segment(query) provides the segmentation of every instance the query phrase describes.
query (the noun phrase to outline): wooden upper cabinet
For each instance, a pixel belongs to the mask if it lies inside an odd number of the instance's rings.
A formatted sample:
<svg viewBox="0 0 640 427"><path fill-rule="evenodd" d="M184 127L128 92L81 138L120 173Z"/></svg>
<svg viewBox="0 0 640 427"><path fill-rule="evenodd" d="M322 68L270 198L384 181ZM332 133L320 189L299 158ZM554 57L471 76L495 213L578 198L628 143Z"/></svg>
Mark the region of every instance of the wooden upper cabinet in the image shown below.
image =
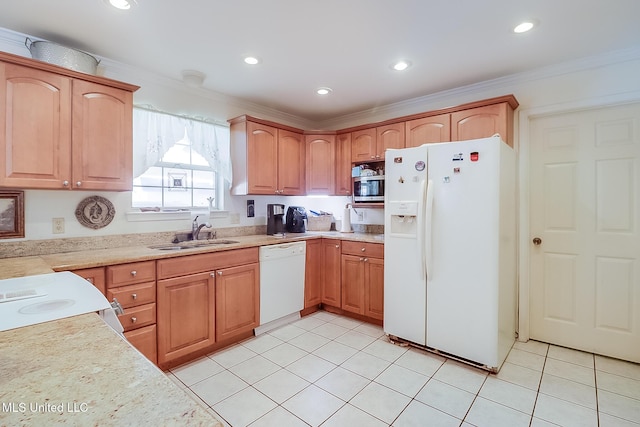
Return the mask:
<svg viewBox="0 0 640 427"><path fill-rule="evenodd" d="M385 151L389 148L399 149L405 147L405 128L404 123L389 124L391 125L381 126L376 128L377 135L376 150L376 159L383 160L385 159Z"/></svg>
<svg viewBox="0 0 640 427"><path fill-rule="evenodd" d="M305 159L305 148L303 134L282 129L278 129L278 173L277 194L286 195L305 195L305 173L304 169Z"/></svg>
<svg viewBox="0 0 640 427"><path fill-rule="evenodd" d="M438 115L426 117L405 122L406 140L406 147L414 147L422 145L426 143L435 143L451 141L451 114L441 114Z"/></svg>
<svg viewBox="0 0 640 427"><path fill-rule="evenodd" d="M229 121L231 125L231 152L233 179L231 190L231 195L245 195L249 194L262 195L304 195L305 189L305 173L304 169L305 157L304 140L302 132L277 126L277 124L245 116L241 116Z"/></svg>
<svg viewBox="0 0 640 427"><path fill-rule="evenodd" d="M71 177L71 78L31 68L0 62L0 77L3 87L0 93L0 141L3 159L0 163L0 186L6 187L56 189L65 188L63 184L66 180L69 189Z"/></svg>
<svg viewBox="0 0 640 427"><path fill-rule="evenodd" d="M352 132L351 137L351 161L354 163L370 161L375 160L377 135L376 128L371 128L358 131Z"/></svg>
<svg viewBox="0 0 640 427"><path fill-rule="evenodd" d="M352 164L351 155L351 133L336 135L336 146L335 195L351 196L352 190L352 185L351 168Z"/></svg>
<svg viewBox="0 0 640 427"><path fill-rule="evenodd" d="M132 150L133 146L132 135L133 121L132 116L133 92L107 87L94 83L77 80L73 82L72 156L72 187L81 189L104 190L132 190Z"/></svg>
<svg viewBox="0 0 640 427"><path fill-rule="evenodd" d="M132 117L133 93L138 87L108 79L80 73L27 58L0 52L0 135L0 149L5 160L0 164L0 187L9 187L44 189L128 190L132 189Z"/></svg>
<svg viewBox="0 0 640 427"><path fill-rule="evenodd" d="M274 127L264 125L252 122L247 122L246 126L247 132L247 154L246 158L248 189L249 194L263 194L272 195L277 193L278 189L278 129Z"/></svg>
<svg viewBox="0 0 640 427"><path fill-rule="evenodd" d="M336 161L336 140L335 135L305 135L306 165L306 194L313 195L331 195L335 194Z"/></svg>
<svg viewBox="0 0 640 427"><path fill-rule="evenodd" d="M497 104L482 106L451 113L451 141L458 141L490 137L497 133L500 134L504 142L513 147L513 117L514 111L511 105L507 102Z"/></svg>

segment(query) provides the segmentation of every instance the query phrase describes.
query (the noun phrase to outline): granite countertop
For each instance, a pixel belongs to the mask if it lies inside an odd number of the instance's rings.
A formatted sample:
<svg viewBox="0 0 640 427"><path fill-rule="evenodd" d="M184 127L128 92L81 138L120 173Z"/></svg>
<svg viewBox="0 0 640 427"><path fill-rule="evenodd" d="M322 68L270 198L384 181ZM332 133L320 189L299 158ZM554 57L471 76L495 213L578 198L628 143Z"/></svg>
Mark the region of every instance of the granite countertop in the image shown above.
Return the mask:
<svg viewBox="0 0 640 427"><path fill-rule="evenodd" d="M83 426L91 425L110 426L151 426L168 425L223 426L212 415L172 382L168 377L121 338L95 314L91 313L36 325L0 332L0 424L16 426L56 425Z"/></svg>
<svg viewBox="0 0 640 427"><path fill-rule="evenodd" d="M20 277L31 275L50 273L54 271L62 271L96 267L131 262L160 259L194 254L268 245L326 237L343 240L358 241L370 243L383 243L383 235L367 233L343 233L335 231L311 232L296 234L289 234L282 238L264 235L235 236L218 239L219 240L231 240L239 243L224 245L215 245L177 251L152 249L147 246L130 246L113 248L63 252L37 256L26 256L7 258L0 258L0 279Z"/></svg>

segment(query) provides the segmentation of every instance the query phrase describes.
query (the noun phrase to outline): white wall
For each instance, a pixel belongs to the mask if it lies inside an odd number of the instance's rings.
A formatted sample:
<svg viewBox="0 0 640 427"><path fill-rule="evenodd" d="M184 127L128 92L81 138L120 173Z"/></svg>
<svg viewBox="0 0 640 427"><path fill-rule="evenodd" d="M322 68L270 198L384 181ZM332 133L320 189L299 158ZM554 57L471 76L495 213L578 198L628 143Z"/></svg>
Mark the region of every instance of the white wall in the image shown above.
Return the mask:
<svg viewBox="0 0 640 427"><path fill-rule="evenodd" d="M101 62L105 76L138 85L142 88L134 94L134 104L149 105L168 112L204 117L224 124L227 119L243 114L250 114L300 128L318 129L337 129L460 104L513 93L520 103L520 110L590 100L597 103L598 99L628 92L640 91L640 50L631 50L546 68L415 99L319 123L311 123L306 120L256 105L232 99L218 93L188 88L178 81L172 80L105 59ZM159 221L127 221L126 211L130 211L130 193L27 190L25 200L26 240L159 231L189 230L190 219ZM337 219L341 219L343 208L349 200L345 197L330 197L325 199L275 196L260 196L232 197L227 194L225 207L232 215L211 219L214 227L266 224L266 203L282 203L286 205L301 205L307 208L334 212ZM111 225L99 230L91 230L80 225L75 218L75 207L85 197L97 194L107 198L113 202L117 213ZM0 50L29 57L29 52L24 46L24 35L0 29ZM366 209L363 224L383 224L382 209ZM65 234L52 234L52 218L65 218ZM246 199L255 199L256 218L246 218ZM351 221L358 224L356 215L352 212ZM231 222L239 216L239 224Z"/></svg>

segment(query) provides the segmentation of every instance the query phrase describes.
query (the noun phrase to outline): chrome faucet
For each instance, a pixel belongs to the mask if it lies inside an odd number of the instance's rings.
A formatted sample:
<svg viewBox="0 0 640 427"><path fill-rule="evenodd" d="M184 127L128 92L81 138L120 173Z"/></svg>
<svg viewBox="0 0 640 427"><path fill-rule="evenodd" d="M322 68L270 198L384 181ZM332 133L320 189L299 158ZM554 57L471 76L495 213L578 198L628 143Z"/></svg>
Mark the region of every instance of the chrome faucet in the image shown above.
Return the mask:
<svg viewBox="0 0 640 427"><path fill-rule="evenodd" d="M193 221L192 226L192 240L198 240L201 229L204 227L210 228L212 225L208 223L198 224L198 216L196 216Z"/></svg>

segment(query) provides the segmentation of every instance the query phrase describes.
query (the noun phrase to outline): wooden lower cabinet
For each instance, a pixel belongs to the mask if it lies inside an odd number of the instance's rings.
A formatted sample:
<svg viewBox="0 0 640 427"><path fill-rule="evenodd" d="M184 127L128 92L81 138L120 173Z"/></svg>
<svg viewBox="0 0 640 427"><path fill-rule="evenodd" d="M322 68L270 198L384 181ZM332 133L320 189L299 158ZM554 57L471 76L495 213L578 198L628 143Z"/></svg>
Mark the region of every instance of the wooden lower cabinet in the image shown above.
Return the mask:
<svg viewBox="0 0 640 427"><path fill-rule="evenodd" d="M247 265L225 268L216 271L215 288L215 295L216 341L222 341L227 340L250 331L259 325L260 302L259 275L259 263Z"/></svg>
<svg viewBox="0 0 640 427"><path fill-rule="evenodd" d="M354 313L377 320L383 320L384 286L384 275L383 246L379 244L351 242L343 242L342 247L341 267L342 283L342 297L341 308L346 311Z"/></svg>
<svg viewBox="0 0 640 427"><path fill-rule="evenodd" d="M304 309L319 305L322 301L322 291L321 291L323 280L323 250L322 239L317 239L313 240L307 240L306 245L305 274L304 295Z"/></svg>
<svg viewBox="0 0 640 427"><path fill-rule="evenodd" d="M322 274L321 300L323 304L329 305L335 307L341 307L341 241L337 239L322 239L322 259L323 263Z"/></svg>
<svg viewBox="0 0 640 427"><path fill-rule="evenodd" d="M157 262L158 352L158 365L164 369L186 362L194 358L230 344L253 334L253 329L259 325L260 308L259 303L259 258L258 247L254 247L164 259Z"/></svg>
<svg viewBox="0 0 640 427"><path fill-rule="evenodd" d="M157 281L158 329L158 363L162 365L201 349L211 346L215 343L215 272L205 272Z"/></svg>
<svg viewBox="0 0 640 427"><path fill-rule="evenodd" d="M368 258L368 260L365 264L365 296L364 315L375 319L382 320L383 318L384 294L384 260L377 258Z"/></svg>
<svg viewBox="0 0 640 427"><path fill-rule="evenodd" d="M94 268L90 268L71 271L77 275L84 278L91 283L104 295L106 294L106 290L105 271L104 267L98 267Z"/></svg>
<svg viewBox="0 0 640 427"><path fill-rule="evenodd" d="M144 356L155 364L157 364L157 329L155 324L123 333L128 342L144 355Z"/></svg>

